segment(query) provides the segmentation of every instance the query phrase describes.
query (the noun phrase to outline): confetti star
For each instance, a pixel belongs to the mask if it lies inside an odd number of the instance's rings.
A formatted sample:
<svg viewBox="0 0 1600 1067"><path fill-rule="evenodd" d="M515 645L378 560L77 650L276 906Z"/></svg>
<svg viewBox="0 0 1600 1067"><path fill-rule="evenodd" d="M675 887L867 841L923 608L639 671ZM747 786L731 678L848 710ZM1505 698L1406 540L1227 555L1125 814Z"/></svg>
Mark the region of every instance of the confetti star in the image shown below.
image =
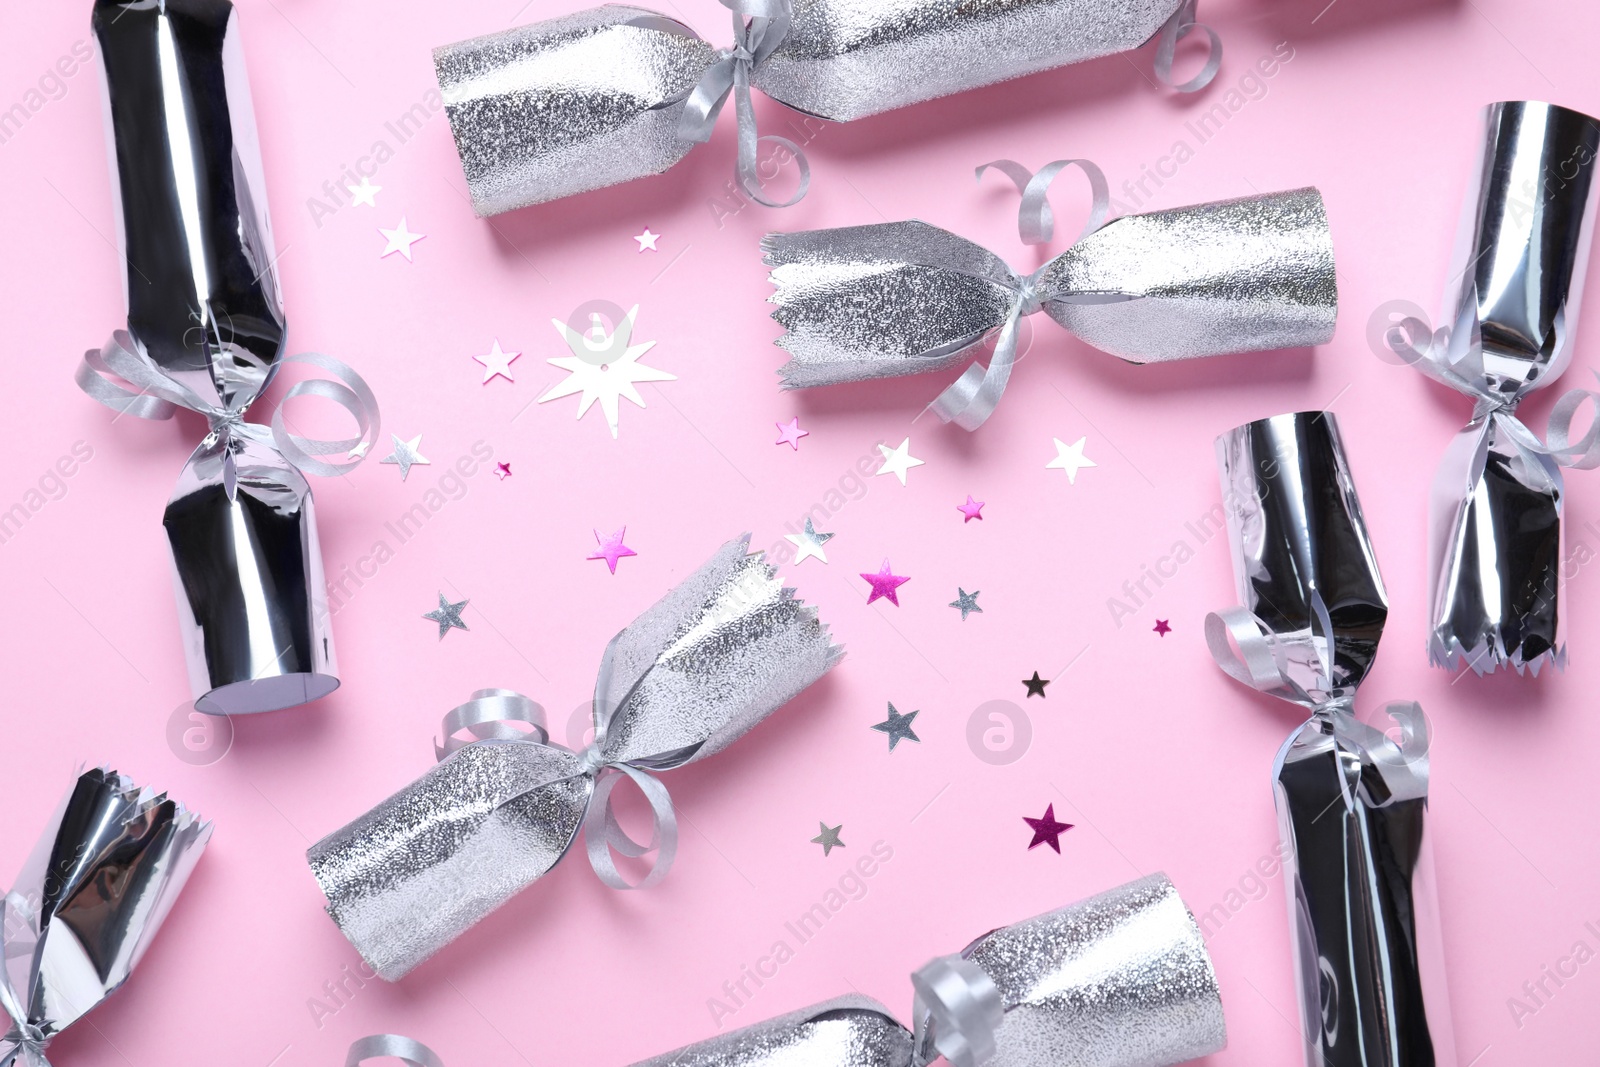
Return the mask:
<svg viewBox="0 0 1600 1067"><path fill-rule="evenodd" d="M911 456L909 452L909 436L895 449L890 449L885 445L877 445L884 458L883 464L875 474L879 476L889 473L895 474L902 486L906 484L908 471L914 467L923 465L924 461Z"/></svg>
<svg viewBox="0 0 1600 1067"><path fill-rule="evenodd" d="M469 630L461 618L461 612L469 604L467 600L457 603L452 603L441 593L438 594L439 606L437 610L424 614L423 617L437 623L439 627L439 639L442 640L448 631L453 628Z"/></svg>
<svg viewBox="0 0 1600 1067"><path fill-rule="evenodd" d="M871 726L872 729L884 733L888 736L889 750L893 751L900 740L905 739L920 743L920 739L913 731L911 723L920 712L916 711L903 715L897 712L892 703L888 703L888 718L882 722Z"/></svg>
<svg viewBox="0 0 1600 1067"><path fill-rule="evenodd" d="M417 465L431 465L431 461L420 454L421 433L408 441L402 440L398 435L392 434L393 450L388 456L381 459L380 464L398 464L403 481L408 479L410 469Z"/></svg>
<svg viewBox="0 0 1600 1067"><path fill-rule="evenodd" d="M872 587L867 603L869 604L880 598L885 598L898 607L897 587L910 580L908 576L895 576L891 572L889 559L885 558L878 573L860 573L860 577L867 581Z"/></svg>
<svg viewBox="0 0 1600 1067"><path fill-rule="evenodd" d="M976 501L969 493L966 502L961 505L957 505L957 509L962 512L964 517L963 521L964 525L974 519L983 520L981 509L985 506L985 502Z"/></svg>
<svg viewBox="0 0 1600 1067"><path fill-rule="evenodd" d="M1042 844L1047 844L1060 855L1059 836L1074 825L1058 822L1053 815L1053 803L1048 806L1042 818L1023 817L1024 821L1033 829L1034 835L1028 847L1029 851Z"/></svg>
<svg viewBox="0 0 1600 1067"><path fill-rule="evenodd" d="M1162 619L1156 621L1153 631L1163 637L1172 630L1167 620Z"/></svg>
<svg viewBox="0 0 1600 1067"><path fill-rule="evenodd" d="M818 836L810 839L812 843L820 844L824 849L824 857L828 855L834 847L846 847L845 843L840 840L839 835L842 830L842 824L829 828L825 822L818 821L821 832Z"/></svg>
<svg viewBox="0 0 1600 1067"><path fill-rule="evenodd" d="M1069 478L1069 484L1075 484L1077 472L1082 468L1098 466L1095 462L1083 455L1087 437L1080 437L1076 442L1069 446L1057 438L1053 438L1058 455L1046 465L1046 469L1063 469Z"/></svg>
<svg viewBox="0 0 1600 1067"><path fill-rule="evenodd" d="M1034 671L1031 679L1025 679L1021 682L1028 688L1025 698L1035 696L1046 698L1045 687L1050 683L1050 679L1042 679L1037 671Z"/></svg>
<svg viewBox="0 0 1600 1067"><path fill-rule="evenodd" d="M486 384L497 376L504 377L509 383L515 381L510 369L510 364L521 356L521 352L506 352L502 350L497 338L494 340L492 352L486 355L473 355L473 359L485 368L482 384Z"/></svg>
<svg viewBox="0 0 1600 1067"><path fill-rule="evenodd" d="M425 234L414 233L408 230L406 220L403 216L397 227L391 230L379 227L379 232L386 238L387 243L379 258L385 258L397 252L403 255L409 263L413 260L412 244L425 238Z"/></svg>
<svg viewBox="0 0 1600 1067"><path fill-rule="evenodd" d="M495 473L498 478L502 481L512 476L511 464L503 461L496 464Z"/></svg>
<svg viewBox="0 0 1600 1067"><path fill-rule="evenodd" d="M798 564L808 558L814 556L826 564L827 560L823 547L835 534L831 532L823 533L815 530L813 520L808 517L803 532L796 534L789 534L784 537L795 545L798 550L794 562Z"/></svg>
<svg viewBox="0 0 1600 1067"><path fill-rule="evenodd" d="M573 355L548 359L549 363L568 372L570 376L538 399L541 403L582 392L577 418L581 418L595 402L599 401L614 439L618 436L619 400L624 397L643 409L645 401L634 387L636 383L677 380L672 374L640 364L637 360L654 346L654 341L636 345L630 344L638 308L636 304L612 333L607 334L599 316L595 314L590 332L581 335L559 319L551 320Z"/></svg>
<svg viewBox="0 0 1600 1067"><path fill-rule="evenodd" d="M360 185L356 186L349 185L345 186L352 196L351 206L364 206L376 207L375 196L383 188L372 183L369 177L363 176Z"/></svg>
<svg viewBox="0 0 1600 1067"><path fill-rule="evenodd" d="M612 574L616 573L617 564L620 558L636 556L636 552L623 543L626 527L622 527L606 538L602 538L598 531L594 531L595 537L600 547L598 551L585 558L591 560L605 560Z"/></svg>
<svg viewBox="0 0 1600 1067"><path fill-rule="evenodd" d="M779 436L774 443L779 445L787 443L791 446L792 450L798 451L799 439L809 435L809 431L801 429L798 423L798 417L794 417L788 424L775 424L779 432Z"/></svg>
<svg viewBox="0 0 1600 1067"><path fill-rule="evenodd" d="M656 242L661 235L652 233L647 226L642 234L634 236L639 245L638 251L641 253L647 250L654 251L658 251Z"/></svg>
<svg viewBox="0 0 1600 1067"><path fill-rule="evenodd" d="M960 609L963 623L971 612L982 613L983 609L976 603L981 591L975 591L969 595L962 588L958 586L958 600L949 604L950 607Z"/></svg>

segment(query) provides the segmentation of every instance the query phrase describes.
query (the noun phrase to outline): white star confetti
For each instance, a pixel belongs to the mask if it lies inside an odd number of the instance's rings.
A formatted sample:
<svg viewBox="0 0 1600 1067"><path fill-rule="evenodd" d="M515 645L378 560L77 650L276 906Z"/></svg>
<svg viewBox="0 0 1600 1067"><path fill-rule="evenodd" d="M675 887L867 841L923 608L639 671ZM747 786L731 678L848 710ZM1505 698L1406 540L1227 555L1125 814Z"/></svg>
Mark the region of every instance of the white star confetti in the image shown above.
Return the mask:
<svg viewBox="0 0 1600 1067"><path fill-rule="evenodd" d="M796 565L813 556L821 560L826 565L828 560L822 547L835 535L831 532L823 533L815 530L813 520L807 517L803 532L796 534L788 534L784 537L796 546L797 552L794 562Z"/></svg>
<svg viewBox="0 0 1600 1067"><path fill-rule="evenodd" d="M891 449L881 443L878 447L884 458L883 464L874 475L881 476L891 473L895 475L902 486L906 485L908 471L912 468L923 465L924 461L909 454L909 436L896 448Z"/></svg>
<svg viewBox="0 0 1600 1067"><path fill-rule="evenodd" d="M634 387L637 383L677 380L675 375L640 364L637 359L654 346L654 340L633 346L631 338L638 309L636 304L612 333L607 334L599 315L593 316L593 324L589 333L579 333L559 319L551 320L573 355L548 359L549 363L568 372L570 376L538 399L542 403L581 392L582 396L576 417L580 419L595 402L599 401L613 437L617 439L619 428L619 399L626 398L643 409L645 401Z"/></svg>
<svg viewBox="0 0 1600 1067"><path fill-rule="evenodd" d="M639 245L638 251L641 253L647 250L654 251L658 251L656 242L658 241L661 235L652 233L647 226L643 233L632 238L637 241Z"/></svg>
<svg viewBox="0 0 1600 1067"><path fill-rule="evenodd" d="M1084 455L1086 436L1080 438L1070 446L1058 439L1053 437L1054 444L1057 450L1057 456L1046 465L1046 469L1063 469L1069 478L1069 484L1075 484L1077 474L1080 469L1096 467L1096 463Z"/></svg>
<svg viewBox="0 0 1600 1067"><path fill-rule="evenodd" d="M486 369L482 381L485 385L497 376L503 377L509 382L516 382L510 370L510 363L520 357L521 352L506 352L502 350L497 338L493 345L493 351L486 355L476 355L471 357Z"/></svg>
<svg viewBox="0 0 1600 1067"><path fill-rule="evenodd" d="M360 185L349 185L345 186L352 196L351 206L363 206L376 207L376 194L383 188L372 183L369 177L363 176Z"/></svg>
<svg viewBox="0 0 1600 1067"><path fill-rule="evenodd" d="M395 229L377 228L388 242L379 257L384 258L398 252L410 263L413 259L412 246L427 235L409 231L406 218L402 218Z"/></svg>

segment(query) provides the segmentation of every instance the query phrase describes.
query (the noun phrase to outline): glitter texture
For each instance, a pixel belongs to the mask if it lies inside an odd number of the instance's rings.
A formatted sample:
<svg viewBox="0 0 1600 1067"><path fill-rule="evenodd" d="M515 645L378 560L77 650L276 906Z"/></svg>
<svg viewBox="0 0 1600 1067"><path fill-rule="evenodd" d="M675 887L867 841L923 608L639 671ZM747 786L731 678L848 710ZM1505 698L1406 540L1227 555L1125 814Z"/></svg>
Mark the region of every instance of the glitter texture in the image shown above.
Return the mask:
<svg viewBox="0 0 1600 1067"><path fill-rule="evenodd" d="M1091 345L1135 363L1181 360L1228 353L1316 345L1332 339L1338 298L1332 243L1320 193L1310 188L1117 218L1042 267L1033 291L1042 311ZM789 332L777 342L793 358L779 371L788 389L921 373L953 365L1003 324L1023 295L1024 281L997 257L971 242L919 220L768 236L762 242L773 286L774 318Z"/></svg>
<svg viewBox="0 0 1600 1067"><path fill-rule="evenodd" d="M1171 882L1163 874L1154 874L1072 905L984 936L962 953L989 974L1001 993L1006 1015L997 1035L998 1050L988 1067L1045 1067L1066 1063L1078 1067L1160 1067L1212 1054L1226 1046L1226 1033L1218 985L1199 928Z"/></svg>
<svg viewBox="0 0 1600 1067"><path fill-rule="evenodd" d="M427 774L308 851L308 861L328 900L327 911L372 968L389 981L402 976L551 869L571 847L583 820L595 779L580 756L556 744L485 739L464 746ZM827 671L842 655L815 613L778 580L760 553L749 554L748 535L727 543L707 562L613 639L605 652L596 689L597 746L603 761L659 771L681 766L727 747Z"/></svg>
<svg viewBox="0 0 1600 1067"><path fill-rule="evenodd" d="M435 70L476 214L486 216L662 172L677 162L695 145L676 136L684 101L715 56L713 48L682 24L640 8L610 5L434 49Z"/></svg>
<svg viewBox="0 0 1600 1067"><path fill-rule="evenodd" d="M798 110L836 121L851 120L1036 72L1136 48L1148 41L1181 6L1179 0L795 0L793 22L782 44L758 70L753 82L761 91Z"/></svg>
<svg viewBox="0 0 1600 1067"><path fill-rule="evenodd" d="M873 1067L913 1067L911 1035L878 1003L862 996L846 996L704 1041L642 1062L634 1067Z"/></svg>

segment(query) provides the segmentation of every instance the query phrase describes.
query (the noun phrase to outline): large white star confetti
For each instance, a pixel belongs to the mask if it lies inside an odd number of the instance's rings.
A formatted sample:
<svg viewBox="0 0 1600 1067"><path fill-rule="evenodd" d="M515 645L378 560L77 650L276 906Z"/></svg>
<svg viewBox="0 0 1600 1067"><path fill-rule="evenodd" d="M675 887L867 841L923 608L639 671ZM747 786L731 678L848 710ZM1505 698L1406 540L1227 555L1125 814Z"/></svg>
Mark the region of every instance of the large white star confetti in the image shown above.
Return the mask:
<svg viewBox="0 0 1600 1067"><path fill-rule="evenodd" d="M421 433L408 441L402 440L398 435L392 434L393 451L378 462L382 464L399 465L402 481L407 480L412 466L419 465L431 465L431 461L420 454Z"/></svg>
<svg viewBox="0 0 1600 1067"><path fill-rule="evenodd" d="M907 483L907 472L912 468L921 465L925 462L909 454L909 436L896 448L892 449L885 445L877 445L885 460L875 475L880 476L891 473L896 475L902 487Z"/></svg>
<svg viewBox="0 0 1600 1067"><path fill-rule="evenodd" d="M379 228L379 232L386 238L387 243L379 258L384 258L398 252L409 262L413 260L412 245L427 235L408 231L406 217L402 218L395 229Z"/></svg>
<svg viewBox="0 0 1600 1067"><path fill-rule="evenodd" d="M619 399L624 397L643 409L645 401L634 387L635 383L677 380L675 375L640 364L637 359L654 346L654 340L633 346L631 338L638 309L636 304L611 334L607 334L598 315L594 316L594 325L588 333L578 333L560 319L551 320L573 355L548 359L549 363L568 372L570 376L538 399L541 403L578 393L583 393L576 417L580 419L598 399L614 439L619 435Z"/></svg>
<svg viewBox="0 0 1600 1067"><path fill-rule="evenodd" d="M807 517L803 532L796 534L786 534L785 538L796 546L797 553L794 561L796 565L813 556L821 560L825 565L828 561L823 546L835 535L831 532L819 532L814 529L814 519Z"/></svg>
<svg viewBox="0 0 1600 1067"><path fill-rule="evenodd" d="M493 351L486 355L476 355L472 358L485 368L482 384L486 384L498 375L511 382L515 381L510 369L510 363L520 357L521 352L506 352L502 350L497 339L493 342Z"/></svg>
<svg viewBox="0 0 1600 1067"><path fill-rule="evenodd" d="M1058 456L1046 465L1046 469L1061 469L1065 471L1071 484L1075 484L1077 472L1083 468L1094 467L1098 465L1084 455L1086 436L1080 438L1070 446L1053 437Z"/></svg>
<svg viewBox="0 0 1600 1067"><path fill-rule="evenodd" d="M383 188L372 183L369 177L363 176L360 185L349 185L345 186L352 196L351 206L364 206L376 207L375 195Z"/></svg>

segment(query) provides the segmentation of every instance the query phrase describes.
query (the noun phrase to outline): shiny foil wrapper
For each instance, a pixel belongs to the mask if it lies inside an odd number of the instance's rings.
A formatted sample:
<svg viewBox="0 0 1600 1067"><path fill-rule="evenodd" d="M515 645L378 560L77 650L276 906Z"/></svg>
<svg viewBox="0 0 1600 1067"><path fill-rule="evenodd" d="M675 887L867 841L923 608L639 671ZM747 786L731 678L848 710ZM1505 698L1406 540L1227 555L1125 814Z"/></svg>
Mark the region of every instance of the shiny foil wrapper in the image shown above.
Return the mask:
<svg viewBox="0 0 1600 1067"><path fill-rule="evenodd" d="M1 903L4 972L0 976L0 1017L9 1025L0 1038L0 1067L49 1067L44 1048L56 1036L94 1009L126 980L155 937L209 839L211 826L166 797L140 788L115 771L102 768L82 773L42 834L24 868Z"/></svg>
<svg viewBox="0 0 1600 1067"><path fill-rule="evenodd" d="M1154 874L1056 911L983 935L960 954L997 988L1002 1015L992 1029L992 1052L973 1061L999 1067L1164 1067L1220 1051L1226 1044L1225 1024L1215 975L1198 926L1166 875ZM636 1067L917 1067L937 1059L938 1028L927 1019L915 1020L916 1033L903 1027L881 1004L861 996L845 996L641 1062Z"/></svg>
<svg viewBox="0 0 1600 1067"><path fill-rule="evenodd" d="M1416 705L1391 705L1388 711L1405 732L1404 748L1354 715L1352 700L1374 661L1388 611L1386 596L1334 417L1330 412L1301 412L1251 422L1218 438L1217 451L1239 596L1272 665L1255 687L1305 708L1312 716L1279 750L1274 772L1305 1054L1307 1067L1455 1067L1455 1058L1426 815L1428 778L1426 723Z"/></svg>
<svg viewBox="0 0 1600 1067"><path fill-rule="evenodd" d="M553 867L574 844L596 781L582 754L545 742L489 738L459 748L421 778L308 850L308 861L328 901L329 914L373 970L389 981L400 978ZM760 553L748 554L748 536L726 543L711 559L615 637L603 657L595 698L595 748L604 762L664 772L709 756L737 740L831 668L843 654L812 609L779 581Z"/></svg>
<svg viewBox="0 0 1600 1067"><path fill-rule="evenodd" d="M676 164L695 145L677 135L685 100L722 54L683 23L644 8L616 3L436 48L435 70L475 211L483 217L659 173ZM810 116L846 121L1020 76L1138 47L1152 38L1183 6L1180 0L797 0L791 22L779 48L753 69L752 84L774 99Z"/></svg>
<svg viewBox="0 0 1600 1067"><path fill-rule="evenodd" d="M108 141L119 246L124 256L128 347L161 376L194 394L206 406L225 416L190 457L164 515L174 569L183 639L196 710L218 714L250 713L298 705L322 697L339 686L310 489L300 471L275 449L263 427L238 421L271 381L284 351L286 325L267 210L264 178L236 11L228 0L166 0L158 5L95 0L92 23L103 65Z"/></svg>
<svg viewBox="0 0 1600 1067"><path fill-rule="evenodd" d="M1600 148L1600 119L1541 102L1505 102L1486 108L1484 138L1467 193L1438 345L1413 365L1476 400L1471 422L1448 447L1432 488L1430 515L1431 606L1429 661L1455 670L1464 663L1480 674L1508 665L1537 672L1544 664L1566 665L1561 585L1563 480L1560 463L1541 450L1514 412L1524 396L1555 381L1570 364L1600 189L1594 172Z"/></svg>
<svg viewBox="0 0 1600 1067"><path fill-rule="evenodd" d="M779 371L788 389L933 372L971 358L975 349L1003 326L1022 301L1033 300L1022 312L1041 311L1088 344L1133 363L1166 362L1222 354L1317 345L1332 339L1338 309L1333 245L1322 199L1316 188L1303 189L1117 218L1072 245L1030 278L1021 278L997 256L971 241L917 220L767 236L762 243L775 292L773 317L788 332L776 342L792 357Z"/></svg>

